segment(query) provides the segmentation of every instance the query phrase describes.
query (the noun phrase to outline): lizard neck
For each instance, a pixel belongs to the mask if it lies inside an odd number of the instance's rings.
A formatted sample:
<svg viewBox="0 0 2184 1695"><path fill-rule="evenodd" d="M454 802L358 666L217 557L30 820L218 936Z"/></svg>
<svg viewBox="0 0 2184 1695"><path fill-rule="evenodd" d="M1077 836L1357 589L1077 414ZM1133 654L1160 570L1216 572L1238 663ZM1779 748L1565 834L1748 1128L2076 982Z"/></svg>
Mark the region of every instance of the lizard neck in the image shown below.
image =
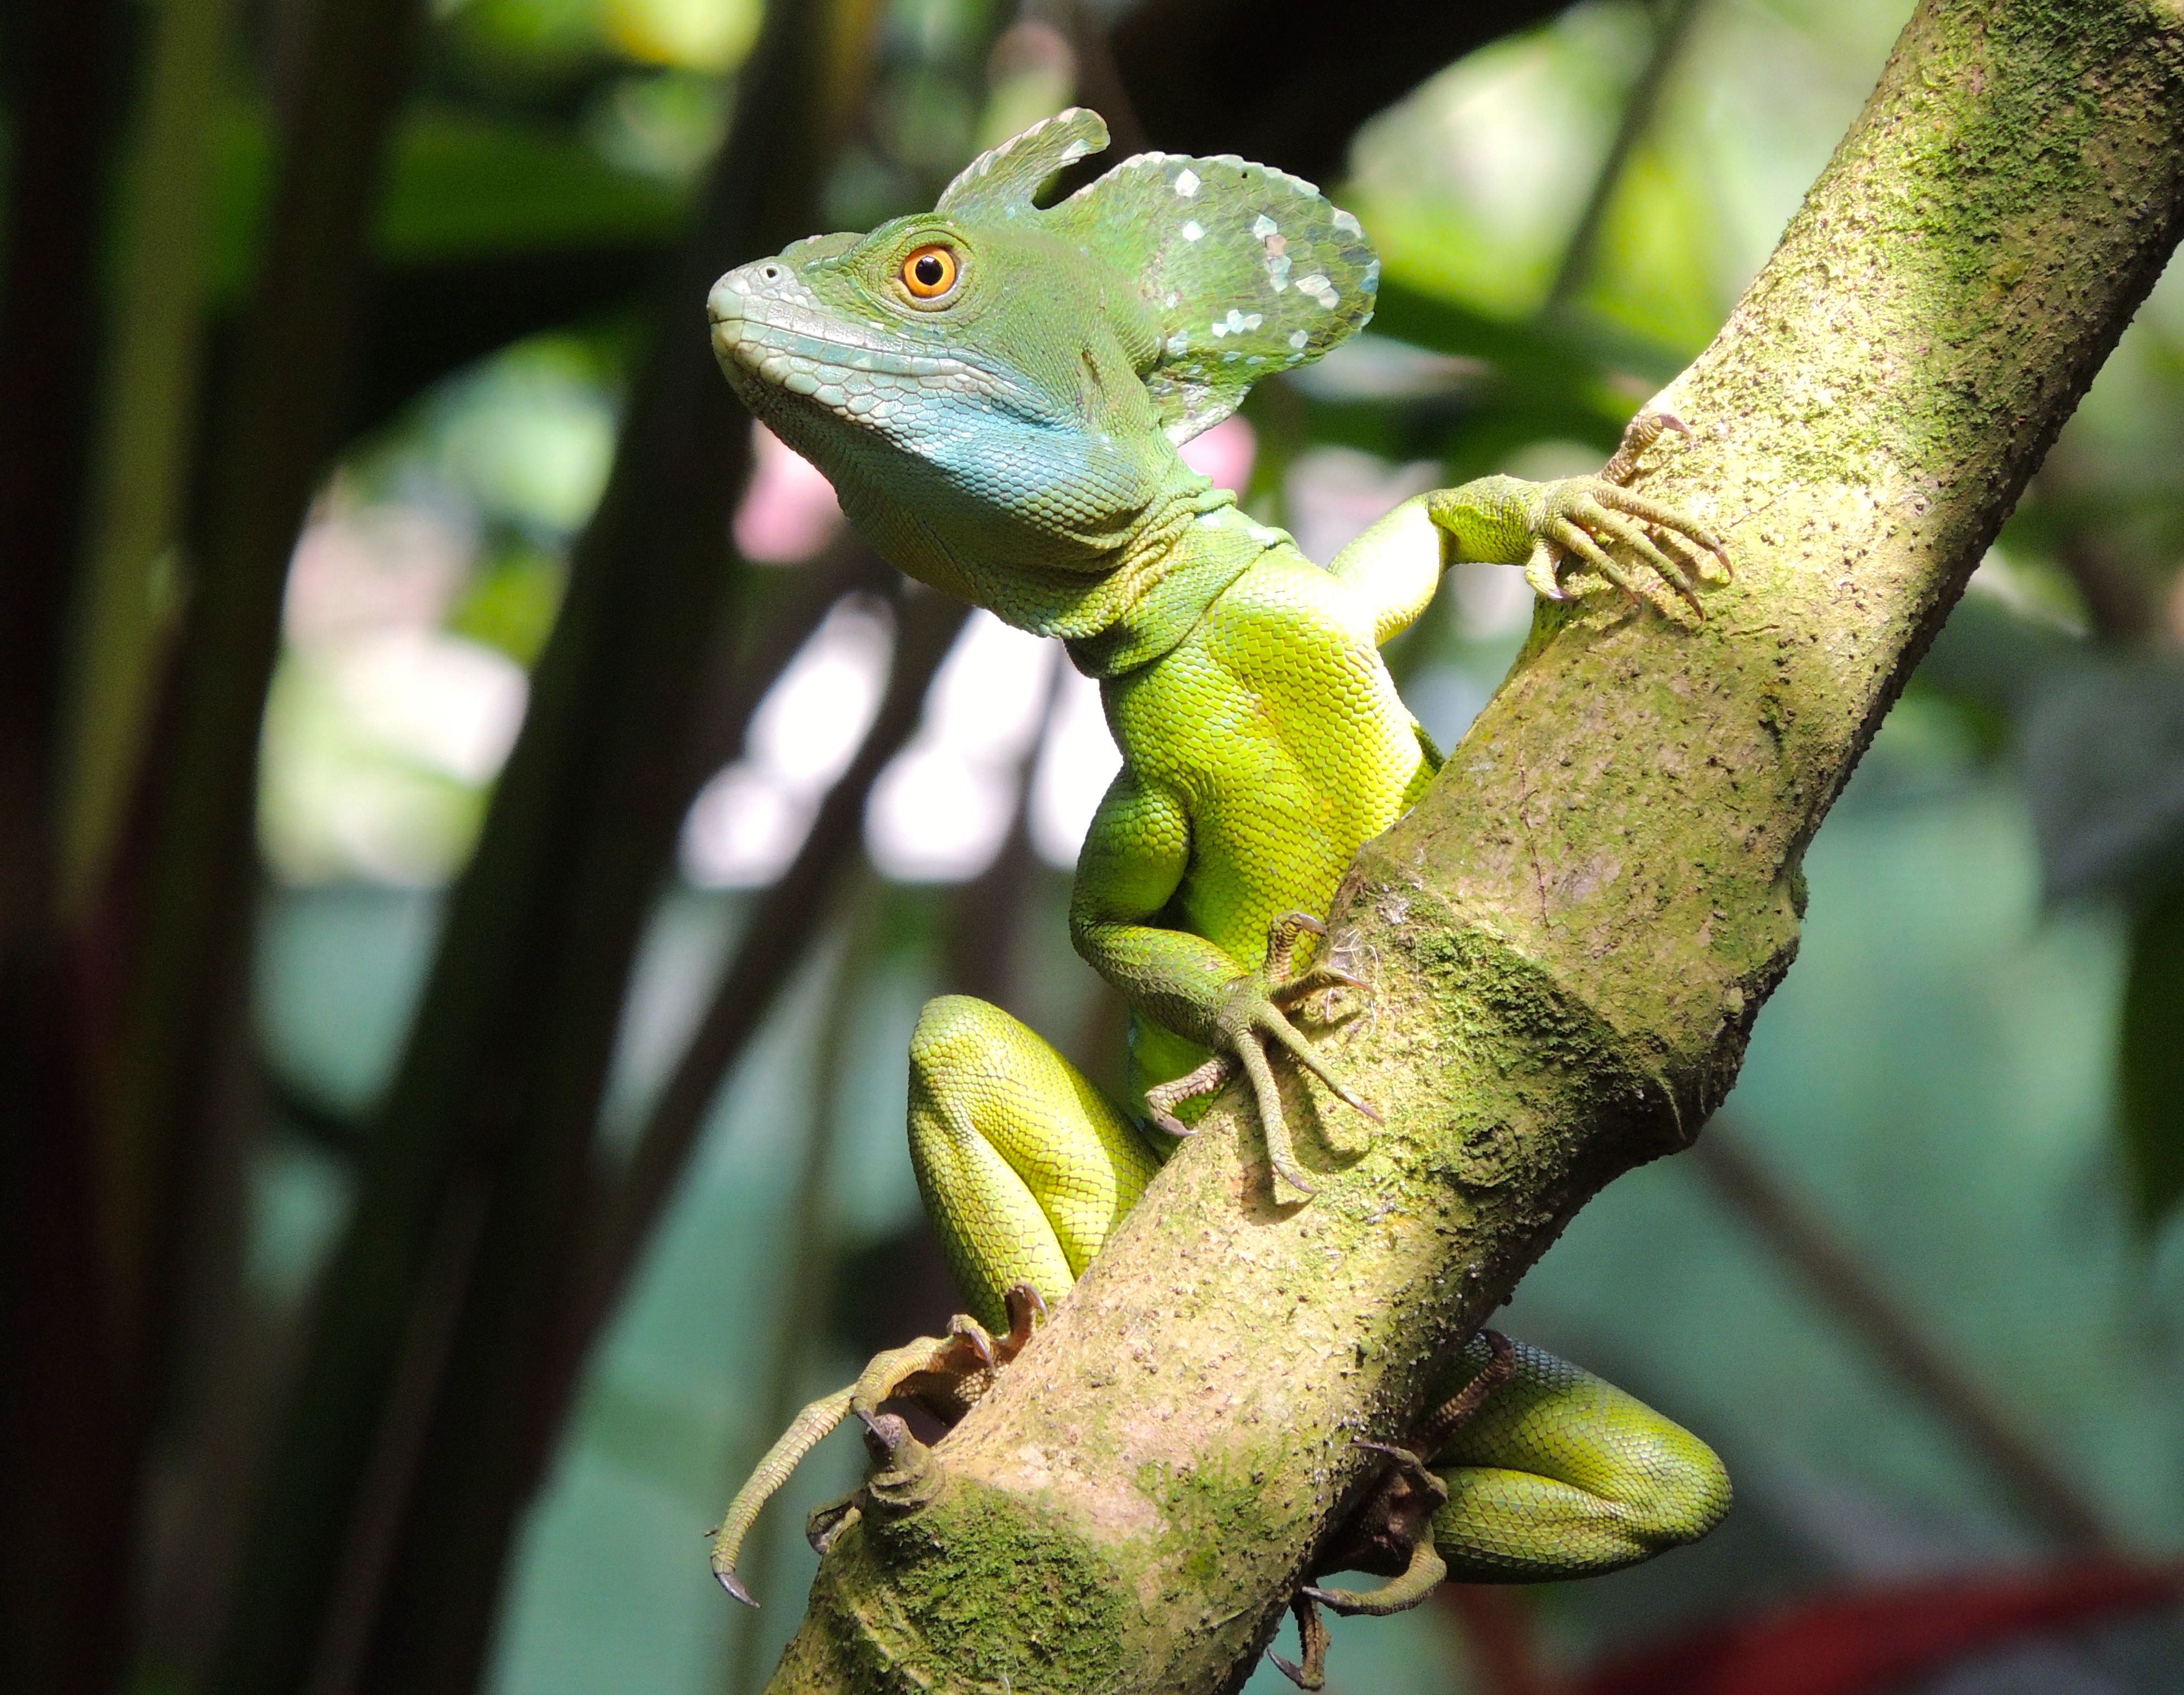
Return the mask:
<svg viewBox="0 0 2184 1695"><path fill-rule="evenodd" d="M1236 508L1234 498L1185 466L1164 439L1156 438L1138 454L1118 449L1104 469L1127 471L1133 459L1147 493L1134 502L1116 499L1114 485L1127 488L1138 474L1061 480L1016 506L969 498L941 479L905 493L899 480L918 468L894 466L895 478L859 475L853 463L835 481L851 521L884 555L911 577L990 611L1011 626L1064 640L1079 669L1095 677L1108 677L1150 663L1180 644L1216 599L1269 548L1288 542L1283 532L1256 524Z"/></svg>
<svg viewBox="0 0 2184 1695"><path fill-rule="evenodd" d="M1072 662L1087 675L1103 680L1147 665L1180 645L1217 598L1268 549L1289 541L1284 532L1256 523L1239 510L1232 495L1197 479L1188 499L1168 503L1160 522L1142 526L1126 544L1115 567L1102 582L1103 616L1096 628L1062 633Z"/></svg>

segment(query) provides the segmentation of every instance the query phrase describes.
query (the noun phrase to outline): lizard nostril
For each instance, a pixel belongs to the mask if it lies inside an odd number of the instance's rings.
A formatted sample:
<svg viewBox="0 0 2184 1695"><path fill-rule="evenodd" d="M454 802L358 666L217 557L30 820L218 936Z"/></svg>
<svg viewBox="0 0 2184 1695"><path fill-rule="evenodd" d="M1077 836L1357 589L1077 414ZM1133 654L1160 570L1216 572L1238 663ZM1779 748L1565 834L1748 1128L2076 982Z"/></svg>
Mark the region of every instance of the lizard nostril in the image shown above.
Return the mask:
<svg viewBox="0 0 2184 1695"><path fill-rule="evenodd" d="M768 263L760 267L760 275L763 280L770 282L778 281L782 274L780 267L777 265Z"/></svg>

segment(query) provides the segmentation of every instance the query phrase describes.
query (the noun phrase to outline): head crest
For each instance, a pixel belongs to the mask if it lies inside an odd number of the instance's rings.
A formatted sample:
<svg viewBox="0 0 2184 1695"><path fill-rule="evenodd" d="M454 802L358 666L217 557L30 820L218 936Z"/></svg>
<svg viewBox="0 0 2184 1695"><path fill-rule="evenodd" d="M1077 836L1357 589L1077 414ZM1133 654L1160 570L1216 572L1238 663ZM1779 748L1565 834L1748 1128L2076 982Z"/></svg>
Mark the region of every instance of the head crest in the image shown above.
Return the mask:
<svg viewBox="0 0 2184 1695"><path fill-rule="evenodd" d="M1371 318L1380 265L1356 218L1330 205L1312 183L1230 154L1203 159L1147 153L1125 160L1056 206L1040 210L1033 197L1059 170L1106 147L1107 128L1095 112L1071 108L980 156L950 184L936 209L969 223L1021 222L1068 242L1128 280L1150 309L1162 337L1156 363L1144 377L1170 438L1180 443L1232 413L1256 380L1318 358Z"/></svg>
<svg viewBox="0 0 2184 1695"><path fill-rule="evenodd" d="M1071 108L1036 125L981 154L954 178L941 194L935 210L969 223L1002 221L1035 213L1034 198L1040 187L1062 169L1109 146L1109 131L1100 115L1084 108Z"/></svg>

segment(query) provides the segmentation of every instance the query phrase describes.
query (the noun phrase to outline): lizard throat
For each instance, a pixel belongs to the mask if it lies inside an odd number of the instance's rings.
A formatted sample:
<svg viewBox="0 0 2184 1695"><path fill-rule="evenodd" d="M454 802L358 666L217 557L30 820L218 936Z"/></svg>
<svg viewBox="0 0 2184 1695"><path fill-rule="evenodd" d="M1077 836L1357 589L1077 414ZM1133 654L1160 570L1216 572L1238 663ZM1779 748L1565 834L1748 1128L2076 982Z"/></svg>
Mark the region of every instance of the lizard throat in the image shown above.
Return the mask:
<svg viewBox="0 0 2184 1695"><path fill-rule="evenodd" d="M1120 675L1162 658L1185 640L1217 599L1271 548L1291 544L1284 532L1257 524L1240 510L1228 493L1208 488L1191 500L1177 523L1150 529L1106 580L1109 616L1082 633L1061 630L1072 661L1085 674L1101 680Z"/></svg>

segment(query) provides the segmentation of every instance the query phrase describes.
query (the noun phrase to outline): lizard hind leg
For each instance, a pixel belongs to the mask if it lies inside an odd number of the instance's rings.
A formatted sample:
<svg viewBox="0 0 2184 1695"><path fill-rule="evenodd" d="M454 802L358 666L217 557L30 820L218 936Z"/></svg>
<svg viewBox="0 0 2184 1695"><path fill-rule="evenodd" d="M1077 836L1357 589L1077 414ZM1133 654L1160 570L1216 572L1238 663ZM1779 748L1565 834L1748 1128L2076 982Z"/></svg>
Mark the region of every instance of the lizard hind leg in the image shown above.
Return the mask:
<svg viewBox="0 0 2184 1695"><path fill-rule="evenodd" d="M1045 1041L1001 1009L968 996L943 996L925 1006L911 1040L908 1117L911 1159L924 1202L970 1310L997 1333L1010 1324L1006 1295L1013 1285L1027 1284L1050 1305L1064 1295L1150 1181L1158 1163L1128 1117Z"/></svg>
<svg viewBox="0 0 2184 1695"><path fill-rule="evenodd" d="M1726 1470L1708 1445L1630 1394L1538 1348L1513 1343L1513 1371L1459 1427L1447 1430L1425 1459L1449 1491L1433 1519L1432 1538L1457 1581L1496 1582L1559 1580L1613 1571L1699 1538L1719 1521L1732 1500ZM1485 1341L1476 1337L1462 1355L1456 1375L1471 1377L1490 1363Z"/></svg>

